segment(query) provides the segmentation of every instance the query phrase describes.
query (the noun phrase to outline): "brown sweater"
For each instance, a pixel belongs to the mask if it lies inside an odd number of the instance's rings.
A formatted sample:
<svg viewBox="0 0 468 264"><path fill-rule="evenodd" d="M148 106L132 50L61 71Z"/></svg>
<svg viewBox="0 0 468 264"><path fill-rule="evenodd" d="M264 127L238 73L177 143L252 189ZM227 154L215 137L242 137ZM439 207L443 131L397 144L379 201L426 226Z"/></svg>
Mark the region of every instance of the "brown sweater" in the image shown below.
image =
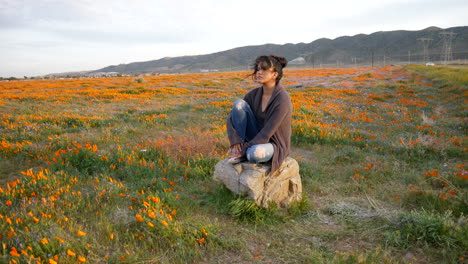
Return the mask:
<svg viewBox="0 0 468 264"><path fill-rule="evenodd" d="M259 87L252 90L245 95L244 99L250 106L254 114L261 129L255 138L248 142L243 143L232 125L230 115L227 120L227 131L231 146L235 144L242 143L242 154L245 155L246 150L253 145L259 144L270 143L274 146L274 154L271 161L271 173L275 172L290 153L291 131L292 105L290 97L286 90L281 85L277 85L264 112L262 110L262 103L263 88Z"/></svg>

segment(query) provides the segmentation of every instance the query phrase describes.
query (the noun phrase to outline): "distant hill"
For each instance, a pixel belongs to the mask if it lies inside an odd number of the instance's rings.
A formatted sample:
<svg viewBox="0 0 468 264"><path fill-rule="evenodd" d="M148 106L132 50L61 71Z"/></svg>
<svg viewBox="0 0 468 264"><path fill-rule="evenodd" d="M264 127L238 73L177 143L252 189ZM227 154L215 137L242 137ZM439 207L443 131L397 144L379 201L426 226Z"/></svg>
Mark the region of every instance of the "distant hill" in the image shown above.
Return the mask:
<svg viewBox="0 0 468 264"><path fill-rule="evenodd" d="M295 60L306 66L318 67L323 66L338 66L372 64L377 65L406 62L423 62L424 58L423 42L427 43L427 53L431 61L440 61L444 50L444 38L442 32L451 32L455 33L450 42L453 59L461 59L468 60L468 26L443 29L436 27L430 27L423 30L415 31L397 30L399 31L376 32L368 35L360 34L353 36L343 36L332 40L324 38L308 43L288 44L282 45L270 44L241 47L205 55L173 57L168 57L156 60L109 66L98 70L89 72L88 74L115 72L124 74L143 73L159 73L192 72L219 70L240 70L247 69L256 56L263 54L278 54L283 56L289 61L301 57L305 59Z"/></svg>

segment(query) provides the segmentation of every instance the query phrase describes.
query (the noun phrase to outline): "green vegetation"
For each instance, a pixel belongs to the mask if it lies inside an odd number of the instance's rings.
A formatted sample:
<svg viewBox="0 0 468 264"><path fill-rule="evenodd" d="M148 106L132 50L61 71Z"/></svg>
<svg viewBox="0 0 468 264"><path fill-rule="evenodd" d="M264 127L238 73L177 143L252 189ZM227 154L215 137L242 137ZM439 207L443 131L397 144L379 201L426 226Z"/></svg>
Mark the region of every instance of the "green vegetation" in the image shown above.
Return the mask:
<svg viewBox="0 0 468 264"><path fill-rule="evenodd" d="M287 208L261 208L246 197L235 195L212 178L215 164L225 158L228 145L224 124L232 102L247 91L240 88L254 86L244 74L181 75L145 77L144 82L123 78L75 81L29 81L0 83L0 236L2 243L0 262L15 263L362 263L460 263L466 262L467 234L467 196L466 91L465 72L455 68L409 66L351 70L289 71L284 79L294 104L292 157L298 160L303 186L303 199ZM299 88L294 87L299 80L312 83ZM327 74L335 76L332 83L327 80Z"/></svg>
<svg viewBox="0 0 468 264"><path fill-rule="evenodd" d="M428 77L433 81L437 83L438 86L444 87L448 85L454 85L462 87L465 89L468 87L468 68L457 68L442 66L438 66L432 67L417 65L412 65L405 68L410 71L418 73Z"/></svg>

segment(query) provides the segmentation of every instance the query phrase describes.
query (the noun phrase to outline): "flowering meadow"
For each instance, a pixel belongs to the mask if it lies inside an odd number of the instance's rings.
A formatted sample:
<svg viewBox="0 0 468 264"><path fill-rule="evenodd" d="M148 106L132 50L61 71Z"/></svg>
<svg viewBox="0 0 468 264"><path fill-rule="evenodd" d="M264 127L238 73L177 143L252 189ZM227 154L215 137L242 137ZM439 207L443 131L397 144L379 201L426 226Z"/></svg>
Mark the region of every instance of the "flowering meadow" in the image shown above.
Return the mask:
<svg viewBox="0 0 468 264"><path fill-rule="evenodd" d="M385 67L342 69L289 69L281 83L287 88L293 102L292 157L299 161L304 191L302 201L290 208L255 209L260 216L252 220L239 219L230 212L229 204L239 198L211 179L215 163L227 157L228 144L225 121L233 102L258 85L244 72L187 74L129 77L6 81L0 82L0 263L317 263L456 263L465 261L468 245L467 208L467 128L468 70L444 67L389 66Z"/></svg>

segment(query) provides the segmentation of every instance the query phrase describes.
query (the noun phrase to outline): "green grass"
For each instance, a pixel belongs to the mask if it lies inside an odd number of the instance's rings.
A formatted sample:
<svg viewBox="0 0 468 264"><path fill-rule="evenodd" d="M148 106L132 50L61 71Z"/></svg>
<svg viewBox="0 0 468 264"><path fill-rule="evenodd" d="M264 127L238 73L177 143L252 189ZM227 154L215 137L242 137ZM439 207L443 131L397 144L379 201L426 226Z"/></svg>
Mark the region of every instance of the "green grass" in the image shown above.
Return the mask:
<svg viewBox="0 0 468 264"><path fill-rule="evenodd" d="M454 68L441 66L431 67L424 66L418 65L412 65L405 68L411 71L416 72L436 81L439 86L444 87L452 84L464 86L468 86L468 68Z"/></svg>
<svg viewBox="0 0 468 264"><path fill-rule="evenodd" d="M431 213L424 211L413 211L401 214L385 234L387 243L392 244L400 248L407 248L420 246L427 247L433 246L459 252L461 256L468 245L467 241L468 227L467 219L463 216L456 218L451 217L450 211L444 214Z"/></svg>
<svg viewBox="0 0 468 264"><path fill-rule="evenodd" d="M212 80L194 84L180 82L194 93L187 95L158 94L147 100L113 101L109 99L89 102L82 98L61 104L60 110L71 115L53 114L58 108L49 102L38 103L35 98L0 105L0 181L0 237L5 245L0 252L0 261L26 263L32 259L46 264L57 255L62 263L76 263L78 256L86 257L87 263L451 263L464 262L467 237L466 128L466 111L463 99L466 88L465 71L451 68L410 66L404 69L396 68L382 75L378 71L364 70L362 77L376 79L350 87L357 92L338 93L327 84L319 84L310 89L311 106L301 105L295 116L291 156L299 161L303 187L303 199L285 208L261 208L247 198L238 196L212 179L214 167L225 155L228 144L223 126L229 109L221 103L241 96L237 86L239 77L225 79L236 83L223 86ZM131 96L148 93L146 88L116 86L118 93ZM227 94L211 98L200 87L207 87ZM128 81L149 85L151 79ZM20 252L20 257L12 255L13 246ZM76 255L68 255L66 250L72 250ZM86 232L86 236L79 236L78 231ZM310 91L306 88L291 93ZM394 82L393 75L402 79Z"/></svg>

